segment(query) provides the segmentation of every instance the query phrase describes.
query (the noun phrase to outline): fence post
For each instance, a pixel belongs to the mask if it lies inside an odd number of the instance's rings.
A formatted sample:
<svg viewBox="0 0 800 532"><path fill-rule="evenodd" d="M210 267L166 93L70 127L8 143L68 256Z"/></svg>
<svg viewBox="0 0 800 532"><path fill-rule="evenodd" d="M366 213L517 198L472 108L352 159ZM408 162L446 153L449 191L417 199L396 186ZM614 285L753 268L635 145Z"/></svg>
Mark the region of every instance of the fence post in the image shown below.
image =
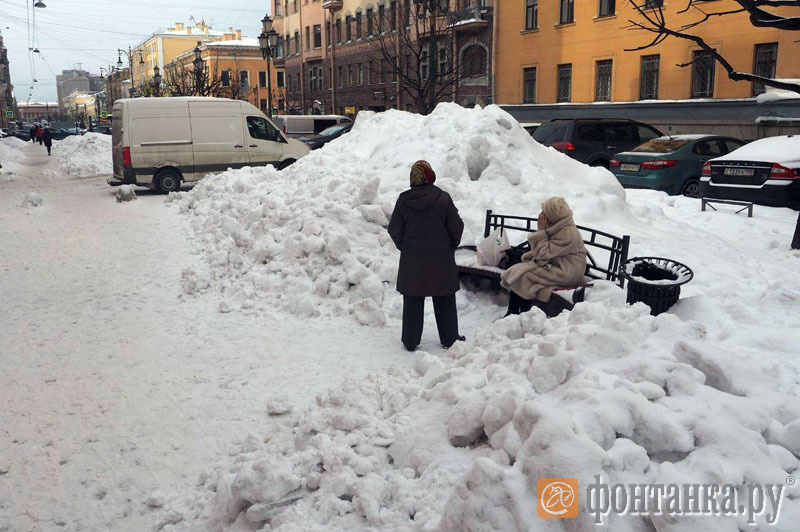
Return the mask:
<svg viewBox="0 0 800 532"><path fill-rule="evenodd" d="M800 213L798 213L798 218L795 229L794 235L791 246L792 249L800 249Z"/></svg>

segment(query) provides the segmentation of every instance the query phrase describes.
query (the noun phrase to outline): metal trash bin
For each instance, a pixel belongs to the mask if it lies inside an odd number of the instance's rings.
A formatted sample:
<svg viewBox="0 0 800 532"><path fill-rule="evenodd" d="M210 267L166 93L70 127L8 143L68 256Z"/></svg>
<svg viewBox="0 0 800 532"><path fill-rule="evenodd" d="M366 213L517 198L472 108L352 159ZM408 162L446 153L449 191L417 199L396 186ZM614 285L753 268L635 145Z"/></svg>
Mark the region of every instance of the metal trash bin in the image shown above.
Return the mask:
<svg viewBox="0 0 800 532"><path fill-rule="evenodd" d="M666 311L679 299L681 286L693 279L693 271L687 266L674 260L658 257L635 257L624 262L620 267L620 275L628 281L627 298L627 303L643 302L651 308L651 315L657 315Z"/></svg>

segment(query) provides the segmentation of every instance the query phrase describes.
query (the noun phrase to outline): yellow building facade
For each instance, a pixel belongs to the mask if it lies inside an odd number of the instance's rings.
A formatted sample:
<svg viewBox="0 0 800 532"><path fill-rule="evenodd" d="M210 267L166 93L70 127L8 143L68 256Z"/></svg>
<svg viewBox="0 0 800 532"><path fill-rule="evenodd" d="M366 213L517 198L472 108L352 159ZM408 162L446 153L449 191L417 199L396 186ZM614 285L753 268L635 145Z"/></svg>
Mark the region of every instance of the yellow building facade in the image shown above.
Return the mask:
<svg viewBox="0 0 800 532"><path fill-rule="evenodd" d="M654 47L636 51L624 51L648 44L656 35L643 31L630 29L630 20L644 20L629 2L622 0L598 0L586 2L571 0L507 0L494 8L497 19L495 47L495 102L501 104L657 100L679 100L697 98L748 98L764 90L748 82L730 80L724 69L708 57L694 42L673 37ZM744 72L758 71L780 78L800 78L800 45L796 32L754 27L745 13L711 18L691 31L715 49L738 70ZM664 0L663 9L670 27L676 28L702 17L698 11L678 13L686 7L686 2ZM706 12L717 12L735 9L740 6L731 0L718 0L699 3Z"/></svg>
<svg viewBox="0 0 800 532"><path fill-rule="evenodd" d="M267 63L263 58L256 38L241 37L241 31L225 33L223 40L205 43L199 46L204 71L215 88L215 95L247 101L267 113L269 99L267 77L268 70ZM193 75L194 47L188 51L180 54L171 62L166 65L162 75L168 80L170 76L183 73L187 75L191 84ZM271 76L272 100L273 111L277 109L278 99L278 90L277 79L281 70L273 65L269 69Z"/></svg>
<svg viewBox="0 0 800 532"><path fill-rule="evenodd" d="M176 22L174 26L157 31L134 48L130 53L130 59L131 77L133 86L140 88L151 80L154 74L154 67L158 66L162 71L164 66L183 53L193 49L198 41L205 43L225 39L225 33L213 30L204 21L191 25L187 25L181 22Z"/></svg>

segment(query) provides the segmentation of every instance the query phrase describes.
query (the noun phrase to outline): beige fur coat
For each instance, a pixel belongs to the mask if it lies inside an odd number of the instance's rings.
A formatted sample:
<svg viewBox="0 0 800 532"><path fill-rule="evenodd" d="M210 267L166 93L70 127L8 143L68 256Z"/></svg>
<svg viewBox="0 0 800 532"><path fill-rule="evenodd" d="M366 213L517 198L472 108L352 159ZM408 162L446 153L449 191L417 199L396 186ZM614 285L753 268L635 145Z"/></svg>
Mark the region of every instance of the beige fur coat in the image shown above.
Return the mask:
<svg viewBox="0 0 800 532"><path fill-rule="evenodd" d="M582 237L574 223L571 214L545 229L532 233L527 237L532 249L523 255L521 263L511 266L502 274L501 285L524 298L546 302L550 300L553 289L560 286L575 286L583 284L587 257Z"/></svg>

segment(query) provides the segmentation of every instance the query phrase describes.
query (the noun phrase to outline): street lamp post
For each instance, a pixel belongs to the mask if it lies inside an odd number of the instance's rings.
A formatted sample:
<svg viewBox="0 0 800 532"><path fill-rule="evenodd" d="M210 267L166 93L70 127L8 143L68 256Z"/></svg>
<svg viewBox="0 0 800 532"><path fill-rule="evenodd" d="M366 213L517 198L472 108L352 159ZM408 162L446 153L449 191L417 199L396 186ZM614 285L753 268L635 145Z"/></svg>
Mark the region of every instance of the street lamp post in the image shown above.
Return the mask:
<svg viewBox="0 0 800 532"><path fill-rule="evenodd" d="M429 95L428 112L432 111L435 105L435 99L436 79L438 75L438 60L437 45L435 37L436 31L436 18L440 5L438 0L413 0L416 8L417 17L419 17L420 9L423 6L427 12L429 20L428 64L429 82Z"/></svg>
<svg viewBox="0 0 800 532"><path fill-rule="evenodd" d="M273 22L268 14L262 20L262 31L258 38L262 57L267 63L267 82L268 104L268 117L272 118L272 100L271 77L271 63L275 53L275 49L277 45L278 35L272 26Z"/></svg>
<svg viewBox="0 0 800 532"><path fill-rule="evenodd" d="M192 63L193 63L195 78L196 91L199 96L203 96L202 91L202 76L203 62L201 54L201 51L199 47L202 42L198 41L196 46L193 51L195 58Z"/></svg>
<svg viewBox="0 0 800 532"><path fill-rule="evenodd" d="M156 64L153 69L154 69L154 73L152 81L153 92L156 98L160 96L160 90L162 79L159 68Z"/></svg>
<svg viewBox="0 0 800 532"><path fill-rule="evenodd" d="M144 85L144 81L145 73L143 68L145 63L143 58L143 54L142 50L135 50L131 51L130 46L128 51L118 49L118 59L117 64L119 69L121 70L123 65L120 54L125 54L129 62L129 76L131 84L131 94L135 89L135 85L133 75L133 55L138 52L140 56L140 60L139 63L142 70L142 85ZM133 98L133 94L129 95Z"/></svg>

